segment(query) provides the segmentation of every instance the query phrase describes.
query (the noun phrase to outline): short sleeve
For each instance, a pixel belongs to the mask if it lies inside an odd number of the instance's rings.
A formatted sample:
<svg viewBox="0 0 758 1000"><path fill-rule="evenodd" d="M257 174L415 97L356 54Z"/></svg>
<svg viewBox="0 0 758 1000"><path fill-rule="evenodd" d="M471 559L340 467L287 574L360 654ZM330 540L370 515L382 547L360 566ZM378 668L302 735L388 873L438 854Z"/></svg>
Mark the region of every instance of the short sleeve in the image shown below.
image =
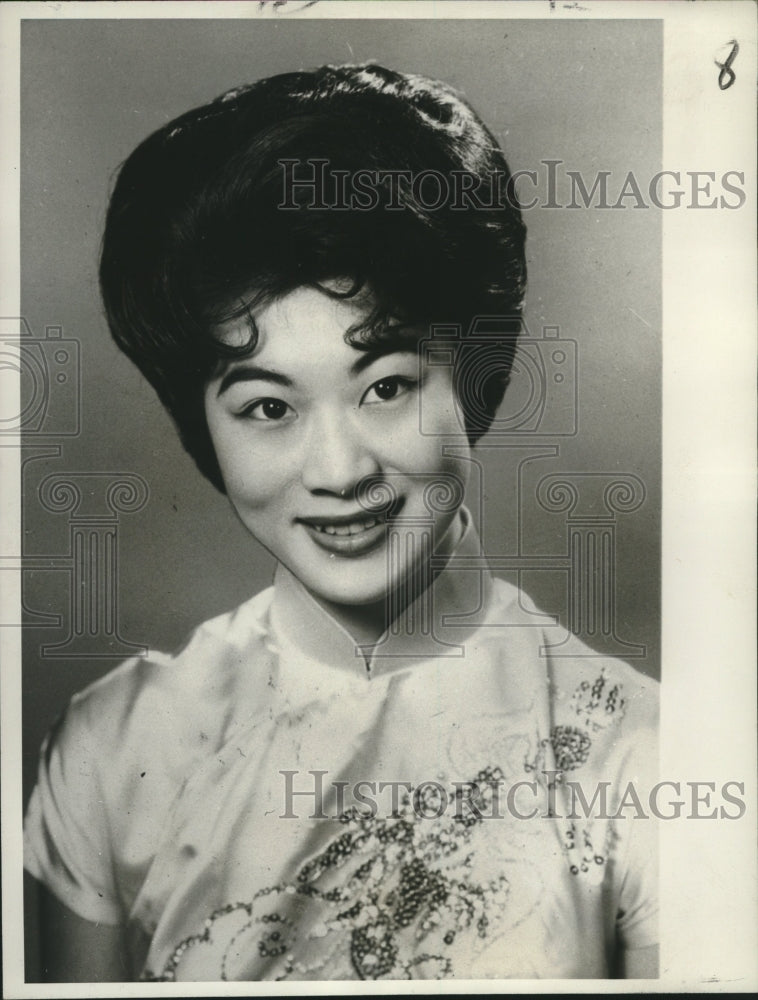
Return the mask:
<svg viewBox="0 0 758 1000"><path fill-rule="evenodd" d="M75 696L65 714L48 735L41 749L37 783L28 806L24 827L24 862L26 869L65 905L80 916L90 921L114 925L121 923L122 917L115 887L107 815L98 775L98 746L89 726L83 704Z"/></svg>
<svg viewBox="0 0 758 1000"><path fill-rule="evenodd" d="M659 911L659 821L649 805L651 792L657 780L658 767L657 748L657 734L646 727L635 733L636 752L633 756L633 769L624 776L634 786L641 809L628 810L625 818L617 821L622 840L620 881L616 926L619 946L627 950L638 949L659 943L658 917Z"/></svg>
<svg viewBox="0 0 758 1000"><path fill-rule="evenodd" d="M616 925L620 947L626 949L635 949L657 944L659 940L658 927L658 900L659 884L658 865L657 820L651 815L648 819L637 818L628 820L632 829L625 873L621 888Z"/></svg>

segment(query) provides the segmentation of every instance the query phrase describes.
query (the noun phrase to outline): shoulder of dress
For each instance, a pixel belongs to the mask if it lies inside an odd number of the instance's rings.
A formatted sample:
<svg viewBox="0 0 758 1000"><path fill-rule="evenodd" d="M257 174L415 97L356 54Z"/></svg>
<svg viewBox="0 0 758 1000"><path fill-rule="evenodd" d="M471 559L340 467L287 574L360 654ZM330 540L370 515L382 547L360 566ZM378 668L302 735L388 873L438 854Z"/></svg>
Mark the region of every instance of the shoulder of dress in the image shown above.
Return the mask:
<svg viewBox="0 0 758 1000"><path fill-rule="evenodd" d="M557 616L542 612L530 596L511 583L495 578L488 616L511 625L526 627L503 632L504 641L513 643L517 633L522 656L525 645L543 665L553 693L553 700L558 703L568 701L576 708L599 709L608 716L614 715L618 705L634 724L657 726L660 682L642 670L621 658L604 654L589 645L558 623Z"/></svg>
<svg viewBox="0 0 758 1000"><path fill-rule="evenodd" d="M660 682L640 668L620 658L600 654L569 632L565 632L566 642L562 647L549 653L551 663L550 672L556 690L565 698L570 698L575 707L583 706L597 716L603 713L608 717L618 715L625 720L627 730L631 726L656 728L658 724L660 693Z"/></svg>
<svg viewBox="0 0 758 1000"><path fill-rule="evenodd" d="M274 592L273 585L258 593L237 607L208 620L196 627L190 634L189 638L174 655L179 655L187 649L195 638L205 634L217 636L229 644L245 642L252 636L261 635L267 632L267 619Z"/></svg>
<svg viewBox="0 0 758 1000"><path fill-rule="evenodd" d="M183 704L190 704L207 695L215 699L230 688L233 675L239 672L241 664L250 664L265 651L268 637L267 619L274 588L267 588L236 608L206 621L193 629L182 644L170 653L150 649L146 655L128 659L72 697L68 714L99 728L103 725L116 723L152 708L159 703L166 722L173 716L180 715Z"/></svg>

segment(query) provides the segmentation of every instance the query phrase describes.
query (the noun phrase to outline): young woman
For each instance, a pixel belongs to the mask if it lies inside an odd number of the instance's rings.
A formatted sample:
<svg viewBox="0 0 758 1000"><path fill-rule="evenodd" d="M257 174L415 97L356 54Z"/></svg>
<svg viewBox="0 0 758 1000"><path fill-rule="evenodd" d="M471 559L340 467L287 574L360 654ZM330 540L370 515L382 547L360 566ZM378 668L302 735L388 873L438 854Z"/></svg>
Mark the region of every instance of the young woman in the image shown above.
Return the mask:
<svg viewBox="0 0 758 1000"><path fill-rule="evenodd" d="M652 823L629 814L628 787L652 781L656 722L656 685L625 664L596 656L571 635L552 658L536 609L516 588L491 576L463 501L475 446L502 400L515 350L525 283L524 228L502 151L472 109L444 84L364 64L282 75L232 91L158 130L125 161L113 194L103 243L101 285L112 334L158 391L201 472L226 494L242 523L279 560L274 585L235 610L200 626L178 652L131 660L77 696L46 745L26 824L27 867L43 886L43 963L49 980L278 980L654 976L657 878Z"/></svg>

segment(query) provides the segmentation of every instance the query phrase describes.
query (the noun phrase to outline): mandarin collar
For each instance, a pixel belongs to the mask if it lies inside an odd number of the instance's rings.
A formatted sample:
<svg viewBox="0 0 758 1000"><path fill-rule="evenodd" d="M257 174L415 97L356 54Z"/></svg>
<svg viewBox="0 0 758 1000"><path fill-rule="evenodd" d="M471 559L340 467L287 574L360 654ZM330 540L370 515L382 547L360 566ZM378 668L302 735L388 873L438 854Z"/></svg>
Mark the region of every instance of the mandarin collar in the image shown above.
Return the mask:
<svg viewBox="0 0 758 1000"><path fill-rule="evenodd" d="M274 596L271 609L271 623L279 647L295 647L294 651L333 670L368 679L409 667L415 662L438 657L463 657L465 639L479 626L468 624L487 604L492 585L492 578L470 515L465 508L461 508L463 532L459 543L430 586L411 603L391 624L376 644L360 645L344 627L318 603L297 578L282 563L277 566L274 581Z"/></svg>

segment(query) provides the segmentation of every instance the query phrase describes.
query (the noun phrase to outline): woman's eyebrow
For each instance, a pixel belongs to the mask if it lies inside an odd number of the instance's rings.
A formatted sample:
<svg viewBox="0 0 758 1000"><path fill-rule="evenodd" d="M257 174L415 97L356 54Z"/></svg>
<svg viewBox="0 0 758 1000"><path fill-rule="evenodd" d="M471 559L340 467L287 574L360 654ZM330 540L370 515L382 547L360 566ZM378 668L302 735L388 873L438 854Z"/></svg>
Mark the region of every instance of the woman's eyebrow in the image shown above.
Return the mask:
<svg viewBox="0 0 758 1000"><path fill-rule="evenodd" d="M222 379L217 392L217 397L221 396L228 388L237 382L255 380L262 380L288 387L292 387L293 383L291 379L285 375L275 371L248 364L233 368L226 373Z"/></svg>
<svg viewBox="0 0 758 1000"><path fill-rule="evenodd" d="M410 354L416 356L417 352L416 347L404 347L395 345L391 346L379 347L367 350L353 363L350 370L353 375L359 374L375 362L381 359L392 355L401 354Z"/></svg>

